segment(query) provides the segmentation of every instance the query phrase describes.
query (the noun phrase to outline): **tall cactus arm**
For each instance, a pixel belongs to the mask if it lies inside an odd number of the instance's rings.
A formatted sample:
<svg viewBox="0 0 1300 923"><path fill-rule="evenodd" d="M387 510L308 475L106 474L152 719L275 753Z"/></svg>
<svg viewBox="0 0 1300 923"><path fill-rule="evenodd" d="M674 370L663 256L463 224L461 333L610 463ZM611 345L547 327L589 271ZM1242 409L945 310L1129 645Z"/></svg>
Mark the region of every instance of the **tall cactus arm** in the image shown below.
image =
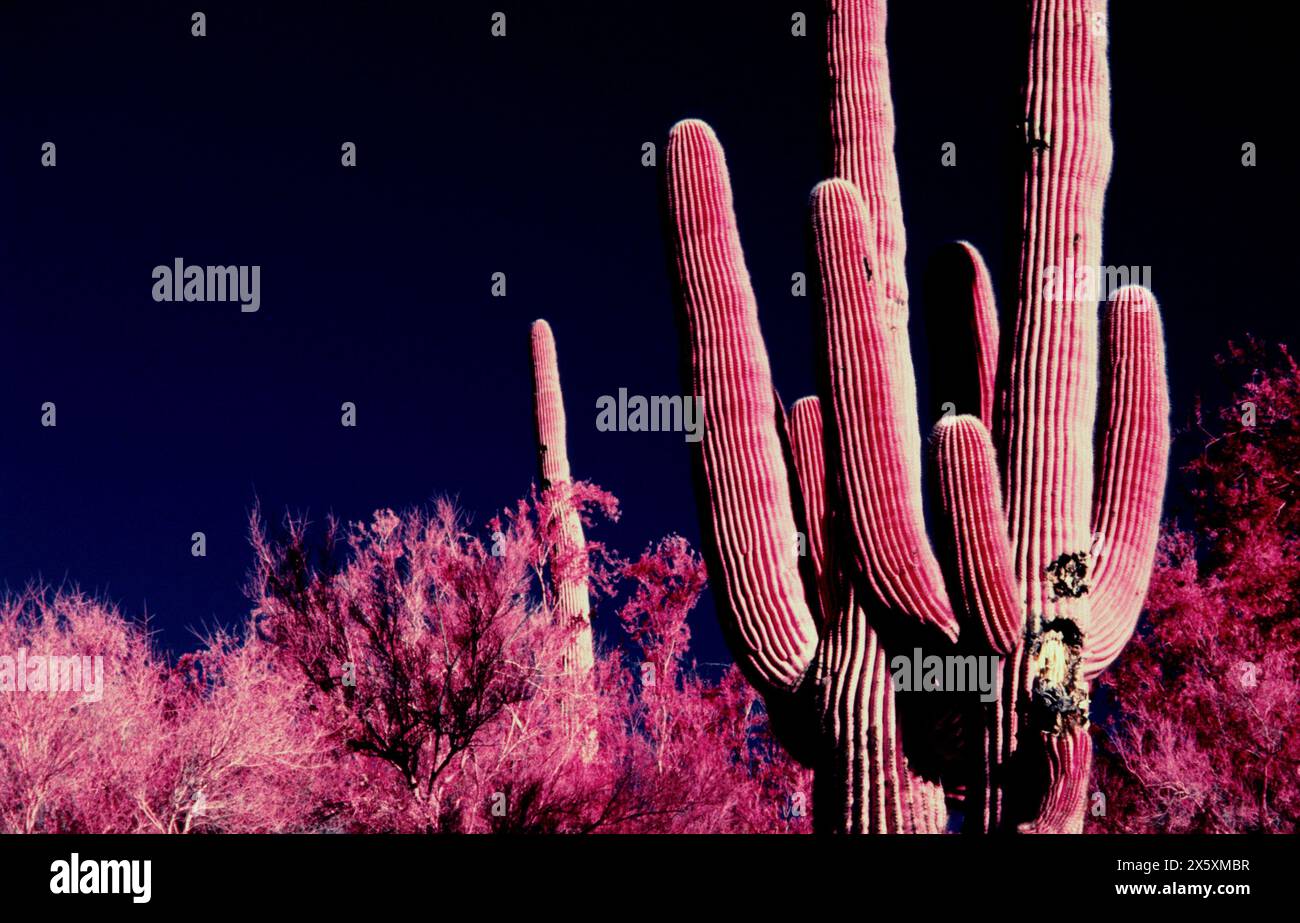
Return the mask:
<svg viewBox="0 0 1300 923"><path fill-rule="evenodd" d="M895 126L886 47L886 0L831 0L828 5L828 62L832 84L831 123L834 175L856 185L866 205L866 234L875 274L884 298L904 307L901 338L906 345L906 310L908 294L904 269L905 239L898 175L894 156Z"/></svg>
<svg viewBox="0 0 1300 923"><path fill-rule="evenodd" d="M1009 358L1008 399L1003 420L1005 501L1018 575L1025 585L1028 606L1046 618L1070 617L1086 632L1086 606L1075 597L1058 597L1045 569L1062 555L1085 554L1089 547L1093 473L1092 438L1096 410L1097 304L1071 285L1076 269L1097 267L1101 248L1102 204L1110 170L1112 147L1109 125L1109 85L1103 3L1098 0L1031 0L1029 7L1029 63L1024 98L1025 171L1018 303Z"/></svg>
<svg viewBox="0 0 1300 923"><path fill-rule="evenodd" d="M886 3L882 0L831 0L827 14L828 62L832 84L831 127L835 175L841 179L814 189L814 222L827 302L827 336L834 435L856 561L874 595L888 606L901 609L955 637L955 620L944 591L941 574L926 537L922 515L921 448L914 373L908 331L908 293L904 265L906 243L894 150L895 126L886 50ZM850 206L848 196L858 200L861 218L839 215Z"/></svg>
<svg viewBox="0 0 1300 923"><path fill-rule="evenodd" d="M824 429L819 399L813 395L796 401L791 408L788 424L792 454L803 508L807 555L823 622L836 606L832 567L829 557L824 454Z"/></svg>
<svg viewBox="0 0 1300 923"><path fill-rule="evenodd" d="M985 426L973 416L955 415L939 421L934 430L933 445L943 517L949 527L949 585L954 599L960 600L960 609L977 623L989 649L1001 654L1010 653L1020 641L1024 624L1023 606L1014 577L1010 544L1006 533L993 446Z"/></svg>
<svg viewBox="0 0 1300 923"><path fill-rule="evenodd" d="M786 466L776 425L776 409L769 364L758 323L757 307L742 253L724 155L712 130L703 122L688 119L672 127L667 148L667 196L680 301L691 361L691 388L703 404L704 432L698 447L706 496L706 548L720 565L722 610L741 665L768 689L794 690L813 661L817 642L816 623L805 597L798 566L796 527Z"/></svg>
<svg viewBox="0 0 1300 923"><path fill-rule="evenodd" d="M593 639L590 622L590 599L587 577L581 570L586 562L579 560L585 553L585 537L579 513L563 493L571 481L566 438L566 421L559 378L556 348L552 331L547 321L539 319L532 325L530 339L534 417L539 473L543 490L558 489L557 501L560 505L554 512L559 518L556 554L561 563L552 562L551 577L555 602L555 620L573 634L565 654L564 670L585 677L594 663Z"/></svg>
<svg viewBox="0 0 1300 923"><path fill-rule="evenodd" d="M1154 560L1167 469L1170 437L1168 390L1161 319L1157 302L1150 292L1140 287L1125 287L1112 296L1103 326L1099 436L1093 516L1093 543L1099 557L1092 574L1091 623L1085 644L1084 669L1090 679L1110 665L1132 634L1145 597Z"/></svg>
<svg viewBox="0 0 1300 923"><path fill-rule="evenodd" d="M873 593L886 605L932 625L955 640L958 629L924 525L921 492L921 453L905 306L889 299L873 271L876 261L868 235L863 199L855 186L841 178L820 182L812 192L811 207L824 314L827 384L831 398L837 475L845 493L847 519L854 542L855 562Z"/></svg>
<svg viewBox="0 0 1300 923"><path fill-rule="evenodd" d="M926 271L924 291L927 337L930 347L932 392L937 404L952 402L961 413L976 413L986 429L992 432L999 340L999 324L990 276L983 259L974 246L963 240L942 246L931 258ZM970 336L965 336L957 327L968 323Z"/></svg>

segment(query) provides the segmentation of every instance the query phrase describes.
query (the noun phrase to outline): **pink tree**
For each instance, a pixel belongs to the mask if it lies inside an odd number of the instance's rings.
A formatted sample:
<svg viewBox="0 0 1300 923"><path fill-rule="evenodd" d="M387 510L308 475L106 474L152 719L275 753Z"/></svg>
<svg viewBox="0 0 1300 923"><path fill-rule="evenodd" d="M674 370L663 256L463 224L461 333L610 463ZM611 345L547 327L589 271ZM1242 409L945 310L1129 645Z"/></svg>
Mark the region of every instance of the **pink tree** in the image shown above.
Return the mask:
<svg viewBox="0 0 1300 923"><path fill-rule="evenodd" d="M285 544L269 543L259 521L254 522L256 624L259 636L282 653L312 686L314 709L341 728L345 749L362 757L358 787L368 787L377 762L395 773L406 793L401 813L380 821L420 829L440 829L466 811L464 779L483 769L479 761L490 737L495 748L507 755L524 709L546 706L547 674L561 674L559 634L549 631L527 601L535 551L530 520L518 515L492 548L465 532L449 504L442 502L429 517L417 511L401 518L390 511L378 512L371 523L352 527L343 561L332 560L337 529L332 526L323 556L313 563L303 522L290 520Z"/></svg>
<svg viewBox="0 0 1300 923"><path fill-rule="evenodd" d="M0 656L23 656L29 665L38 657L78 657L102 665L93 693L7 688L4 665L0 670L0 776L0 832L184 833L205 830L256 832L303 828L312 806L311 788L328 751L322 734L301 708L301 682L276 670L265 648L219 636L203 653L186 657L176 669L155 654L145 631L122 618L114 609L80 594L33 589L0 603Z"/></svg>
<svg viewBox="0 0 1300 923"><path fill-rule="evenodd" d="M593 587L632 586L619 619L629 630L628 646L594 658L587 682L572 682L573 632L555 616L546 565L571 538L549 499L533 498L487 524L488 543L469 534L448 504L439 503L432 514L380 512L370 524L353 526L343 547L334 526L314 553L303 522L290 519L284 540L275 543L255 519L256 566L253 585L258 642L276 650L281 669L304 679L304 699L321 733L337 742L326 784L316 786L315 825L345 830L512 831L555 832L802 829L800 775L766 734L764 716L753 694L731 676L719 685L706 682L688 668L686 618L704 585L703 567L682 539L668 540L633 563L622 562L588 541L584 548L599 558L583 565ZM565 497L583 518L594 506L614 510L612 498L588 484L567 485Z"/></svg>
<svg viewBox="0 0 1300 923"><path fill-rule="evenodd" d="M0 602L0 657L12 659L0 667L0 818L1 832L83 831L128 832L136 827L136 799L145 787L134 746L138 741L161 739L164 729L165 676L143 633L126 624L115 611L76 592L54 593L38 587ZM44 685L33 690L31 681L40 670L24 678L20 688L12 669L21 657L27 663L52 656L85 658L101 658L101 698L90 702L81 691L46 692Z"/></svg>
<svg viewBox="0 0 1300 923"><path fill-rule="evenodd" d="M689 658L690 632L687 619L706 583L704 564L681 537L669 537L621 572L634 588L618 614L631 642L620 663L607 661L609 672L620 673L628 692L625 700L631 711L623 721L641 730L634 738L646 754L641 772L646 790L655 792L651 802L678 810L658 813L642 828L665 832L807 832L810 828L811 775L788 757L772 737L760 697L733 665L714 683L702 677Z"/></svg>

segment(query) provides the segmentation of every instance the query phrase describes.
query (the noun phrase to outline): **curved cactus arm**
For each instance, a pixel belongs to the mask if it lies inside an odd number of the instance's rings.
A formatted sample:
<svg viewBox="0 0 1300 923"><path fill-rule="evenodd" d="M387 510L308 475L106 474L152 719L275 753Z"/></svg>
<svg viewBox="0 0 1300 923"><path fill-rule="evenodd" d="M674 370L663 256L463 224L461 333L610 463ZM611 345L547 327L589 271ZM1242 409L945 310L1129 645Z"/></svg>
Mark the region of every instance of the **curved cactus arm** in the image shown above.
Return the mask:
<svg viewBox="0 0 1300 923"><path fill-rule="evenodd" d="M894 149L895 127L886 48L886 3L882 0L830 0L827 19L828 63L832 84L831 127L835 175L845 182L830 181L814 190L814 226L826 293L835 285L833 301L828 294L826 330L839 482L843 485L856 561L873 593L886 605L901 609L955 637L956 626L937 564L923 530L920 469L922 456L907 318L908 294L904 267L906 243ZM848 208L846 197L858 198L859 219L834 214ZM835 233L846 233L846 239L832 240Z"/></svg>
<svg viewBox="0 0 1300 923"><path fill-rule="evenodd" d="M533 380L533 403L539 474L543 491L557 488L562 492L571 482L566 437L566 421L559 378L556 348L552 331L547 321L539 319L531 326L530 351ZM551 567L551 577L555 599L555 620L574 634L565 657L564 669L569 673L586 676L594 662L593 640L590 622L590 602L588 582L585 573L574 573L572 567ZM559 516L557 551L560 557L572 560L585 552L585 537L579 513L562 493L557 498L562 505L555 514Z"/></svg>
<svg viewBox="0 0 1300 923"><path fill-rule="evenodd" d="M940 247L927 266L924 297L928 340L930 344L932 389L939 403L952 401L962 413L976 412L985 428L992 432L999 342L999 324L990 276L983 258L974 246L963 240ZM969 323L970 337L955 335L963 323Z"/></svg>
<svg viewBox="0 0 1300 923"><path fill-rule="evenodd" d="M1025 169L1018 304L1008 361L1007 402L1003 414L1005 504L1017 568L1031 612L1048 618L1069 617L1086 633L1086 606L1076 596L1059 596L1046 568L1063 555L1084 555L1089 548L1093 474L1092 436L1096 410L1097 314L1095 294L1074 289L1075 272L1097 267L1100 253L1102 209L1112 156L1105 32L1103 4L1095 0L1030 0L1028 74L1024 97Z"/></svg>
<svg viewBox="0 0 1300 923"><path fill-rule="evenodd" d="M792 454L804 515L803 529L812 578L820 605L821 621L825 621L834 610L836 603L832 566L829 555L826 496L826 475L824 461L824 429L819 399L813 395L796 401L791 407L788 423Z"/></svg>
<svg viewBox="0 0 1300 923"><path fill-rule="evenodd" d="M819 183L812 192L811 206L823 305L827 382L831 399L836 475L842 485L855 560L873 594L886 605L936 627L955 640L958 629L924 525L921 492L921 458L914 383L906 331L906 308L890 300L875 277L862 197L855 186L840 178Z"/></svg>
<svg viewBox="0 0 1300 923"><path fill-rule="evenodd" d="M798 566L796 527L786 466L778 433L770 367L758 323L757 310L736 227L730 182L721 146L708 124L688 119L672 127L667 148L667 194L680 301L689 345L692 392L703 401L704 429L698 452L707 495L706 544L711 555L720 565L720 601L725 623L738 646L737 659L767 689L794 690L799 684L816 654L817 627L805 597Z"/></svg>
<svg viewBox="0 0 1300 923"><path fill-rule="evenodd" d="M1114 660L1132 633L1143 604L1155 556L1170 444L1169 401L1161 317L1155 297L1143 287L1129 286L1113 294L1104 322L1102 346L1102 385L1096 466L1097 489L1093 510L1093 549L1098 552L1092 575L1090 630L1085 640L1084 669L1089 679L1101 672Z"/></svg>
<svg viewBox="0 0 1300 923"><path fill-rule="evenodd" d="M932 440L943 518L949 526L949 584L964 613L977 621L988 648L1002 655L1011 652L1021 640L1024 624L1024 612L1014 575L1010 545L1006 532L992 440L983 424L971 415L956 415L943 419L935 426Z"/></svg>

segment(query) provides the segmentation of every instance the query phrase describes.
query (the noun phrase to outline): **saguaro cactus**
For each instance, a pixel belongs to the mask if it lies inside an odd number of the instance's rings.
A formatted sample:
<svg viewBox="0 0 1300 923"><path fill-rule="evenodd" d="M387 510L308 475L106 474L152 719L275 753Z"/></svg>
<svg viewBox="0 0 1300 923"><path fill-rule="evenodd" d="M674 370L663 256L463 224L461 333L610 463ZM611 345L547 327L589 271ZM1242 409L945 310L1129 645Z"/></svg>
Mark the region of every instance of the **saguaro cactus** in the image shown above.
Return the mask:
<svg viewBox="0 0 1300 923"><path fill-rule="evenodd" d="M1162 335L1156 300L1144 289L1124 288L1109 299L1101 351L1101 421L1097 428L1098 311L1095 295L1069 286L1074 267L1097 267L1102 207L1111 154L1104 3L1099 0L1031 0L1027 6L1029 42L1023 132L1025 164L1017 309L1000 342L992 289L982 259L967 243L946 251L930 310L972 330L971 362L950 401L971 413L944 417L931 440L938 500L935 548L926 533L922 504L921 445L907 320L908 296L882 0L833 0L828 19L835 177L814 188L810 204L821 294L820 396L795 403L787 428L780 414L735 220L730 183L721 146L709 125L690 119L672 127L667 152L666 190L692 392L703 397L706 427L697 454L707 550L725 627L739 663L765 696L784 740L816 769L814 816L819 830L921 833L945 828L945 803L961 803L967 830L1080 831L1090 758L1087 717L1089 681L1112 661L1134 629L1152 564L1170 439ZM998 655L1002 665L999 697L948 716L924 695L902 696L891 681L892 657L925 652Z"/></svg>
<svg viewBox="0 0 1300 923"><path fill-rule="evenodd" d="M579 512L566 492L573 485L567 452L565 411L560 386L555 342L549 323L539 318L531 327L530 350L534 389L533 405L540 484L543 491L549 491L552 503L548 513L557 517L557 538L550 569L556 623L571 634L562 668L573 677L584 678L590 673L594 660L589 591L585 570L585 537Z"/></svg>

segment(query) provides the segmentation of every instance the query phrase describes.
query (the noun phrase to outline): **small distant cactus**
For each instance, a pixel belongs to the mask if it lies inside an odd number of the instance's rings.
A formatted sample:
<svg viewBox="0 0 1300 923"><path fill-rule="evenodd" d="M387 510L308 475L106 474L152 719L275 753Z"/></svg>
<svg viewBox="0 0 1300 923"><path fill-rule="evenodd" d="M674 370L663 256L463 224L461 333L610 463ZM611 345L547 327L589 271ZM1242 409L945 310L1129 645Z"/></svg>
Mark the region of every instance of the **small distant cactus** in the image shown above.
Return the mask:
<svg viewBox="0 0 1300 923"><path fill-rule="evenodd" d="M584 678L590 673L594 660L589 591L586 574L586 544L580 513L571 495L573 484L567 452L566 424L554 337L548 322L540 318L532 324L530 341L534 399L533 403L540 489L550 497L549 511L559 519L555 552L550 568L554 618L571 636L564 662L564 670L575 678Z"/></svg>
<svg viewBox="0 0 1300 923"><path fill-rule="evenodd" d="M1097 302L1045 297L1049 266L1097 266L1111 153L1104 3L1094 0L1030 0L1025 93L1023 214L1016 312L1000 341L990 278L978 253L966 243L949 252L931 310L970 326L972 360L961 393L941 396L973 411L944 417L930 439L939 500L934 550L922 513L921 444L907 323L908 297L882 0L832 0L828 20L835 177L812 190L811 209L821 293L820 397L795 402L787 425L776 395L740 242L722 148L709 125L690 119L672 127L667 150L666 189L692 393L703 397L706 427L698 451L706 549L724 627L741 667L765 697L775 725L791 752L816 770L814 821L819 829L853 832L943 832L948 804L960 806L966 831L1078 832L1082 827L1091 754L1087 715L1089 683L1114 659L1135 628L1153 562L1168 455L1168 403L1161 324L1155 298L1143 288L1126 287L1110 297L1099 343ZM890 659L915 648L1001 656L1000 696L949 717L895 694ZM799 557L797 535L806 536L809 556Z"/></svg>

